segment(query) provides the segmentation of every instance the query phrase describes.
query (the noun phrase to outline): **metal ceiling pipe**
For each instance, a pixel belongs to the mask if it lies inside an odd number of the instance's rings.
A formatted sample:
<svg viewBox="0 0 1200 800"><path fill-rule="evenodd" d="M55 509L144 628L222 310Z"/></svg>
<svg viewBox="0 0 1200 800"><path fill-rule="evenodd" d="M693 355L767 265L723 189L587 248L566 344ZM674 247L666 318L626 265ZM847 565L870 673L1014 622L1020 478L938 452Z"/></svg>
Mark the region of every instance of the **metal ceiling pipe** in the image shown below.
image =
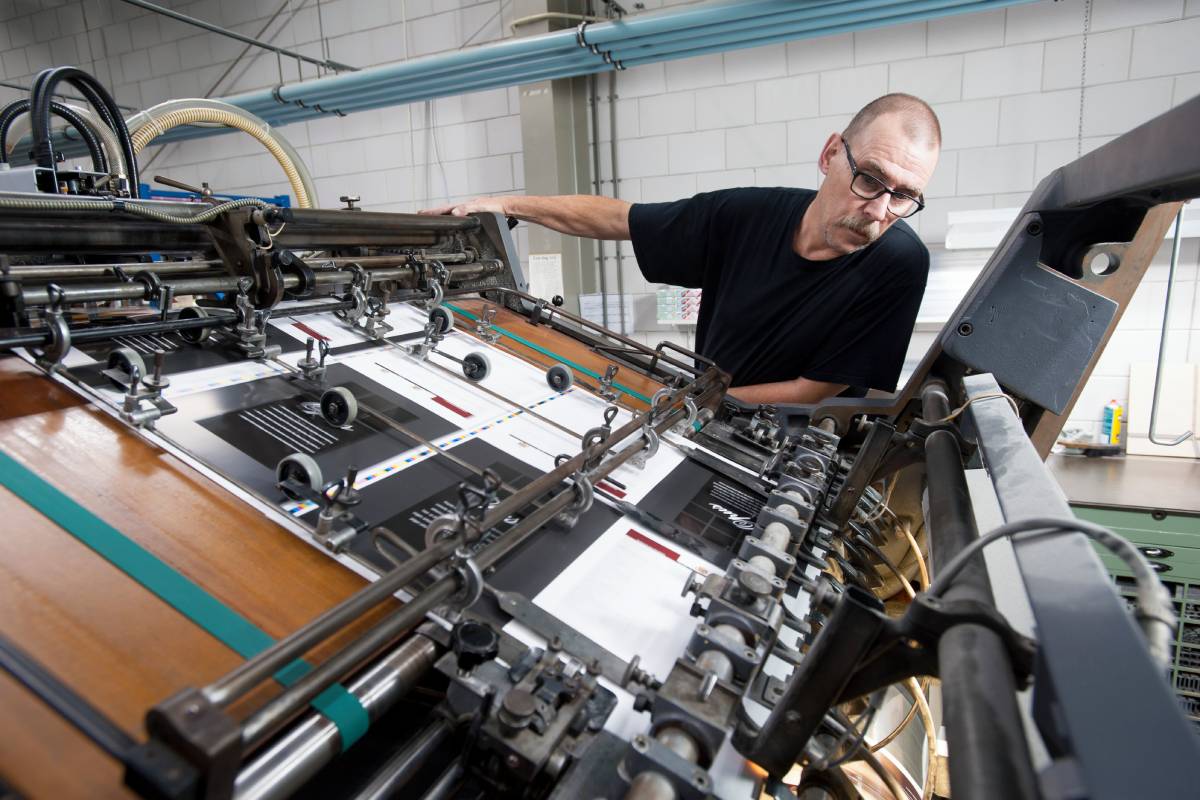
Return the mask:
<svg viewBox="0 0 1200 800"><path fill-rule="evenodd" d="M693 36L688 38L672 37L666 40L651 39L640 45L642 39L628 43L639 49L627 51L619 45L609 50L611 57L626 67L663 60L665 56L680 58L742 48L755 47L861 29L866 21L878 23L881 27L927 19L931 15L939 16L977 10L978 0L923 0L901 4L888 4L885 9L841 14L813 19L781 20L773 25L748 27L743 30L719 32L704 36Z"/></svg>

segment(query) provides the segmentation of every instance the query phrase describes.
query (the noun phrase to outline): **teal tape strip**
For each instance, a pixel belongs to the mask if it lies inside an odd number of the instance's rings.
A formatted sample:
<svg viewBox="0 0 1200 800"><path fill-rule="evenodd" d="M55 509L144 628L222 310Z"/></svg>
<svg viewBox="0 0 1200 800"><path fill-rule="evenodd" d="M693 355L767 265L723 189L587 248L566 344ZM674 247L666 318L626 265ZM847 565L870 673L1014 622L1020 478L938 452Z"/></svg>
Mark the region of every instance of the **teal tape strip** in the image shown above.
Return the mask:
<svg viewBox="0 0 1200 800"><path fill-rule="evenodd" d="M575 369L597 379L601 377L598 373L571 361L551 351L508 331L500 326L492 325L492 329L504 336ZM615 381L611 384L622 391L647 403L651 403L651 398ZM478 320L477 316L468 311L446 301L445 305L457 314L461 315L473 321Z"/></svg>
<svg viewBox="0 0 1200 800"><path fill-rule="evenodd" d="M248 659L268 648L274 641L269 635L185 576L124 535L5 453L0 450L0 482L24 501L243 657ZM338 726L343 749L347 749L365 733L370 723L368 714L356 698L340 685L333 685L312 700L311 705ZM272 676L284 686L290 686L313 668L299 658Z"/></svg>

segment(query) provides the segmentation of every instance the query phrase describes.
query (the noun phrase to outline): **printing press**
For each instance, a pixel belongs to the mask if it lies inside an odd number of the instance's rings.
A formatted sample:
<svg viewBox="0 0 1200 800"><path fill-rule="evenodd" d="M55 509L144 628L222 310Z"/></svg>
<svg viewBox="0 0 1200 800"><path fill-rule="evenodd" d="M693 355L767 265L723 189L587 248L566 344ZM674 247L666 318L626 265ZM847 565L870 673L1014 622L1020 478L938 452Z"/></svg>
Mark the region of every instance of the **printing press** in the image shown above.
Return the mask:
<svg viewBox="0 0 1200 800"><path fill-rule="evenodd" d="M1042 183L910 381L894 397L834 400L817 407L745 407L726 394L729 378L704 357L672 345L645 346L529 293L505 218L490 214L462 218L282 207L251 199L195 203L139 199L123 180L36 178L37 191L0 193L0 350L3 545L0 781L34 787L37 796L184 798L374 797L681 798L932 796L943 725L953 797L1181 797L1192 791L1198 746L1162 675L1171 611L1149 582L1135 614L1125 607L1041 462L1182 201L1200 192L1200 159L1188 142L1200 119L1195 99L1057 171ZM1017 630L979 552L979 493L966 468L984 479L1011 540L1033 626ZM940 725L925 700L932 678L940 688Z"/></svg>

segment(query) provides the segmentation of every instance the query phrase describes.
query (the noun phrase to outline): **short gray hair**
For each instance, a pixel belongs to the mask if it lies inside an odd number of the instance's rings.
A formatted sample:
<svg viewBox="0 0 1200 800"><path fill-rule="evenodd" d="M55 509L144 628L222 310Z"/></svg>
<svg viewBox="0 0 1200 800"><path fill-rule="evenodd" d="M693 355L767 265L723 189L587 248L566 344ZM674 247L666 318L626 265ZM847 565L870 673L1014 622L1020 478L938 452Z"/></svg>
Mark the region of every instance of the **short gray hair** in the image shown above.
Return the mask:
<svg viewBox="0 0 1200 800"><path fill-rule="evenodd" d="M936 114L926 102L915 96L903 93L892 93L880 97L867 104L856 114L842 134L844 139L852 140L875 120L881 116L888 114L897 114L901 116L904 132L915 140L925 142L940 148L941 144L941 128Z"/></svg>

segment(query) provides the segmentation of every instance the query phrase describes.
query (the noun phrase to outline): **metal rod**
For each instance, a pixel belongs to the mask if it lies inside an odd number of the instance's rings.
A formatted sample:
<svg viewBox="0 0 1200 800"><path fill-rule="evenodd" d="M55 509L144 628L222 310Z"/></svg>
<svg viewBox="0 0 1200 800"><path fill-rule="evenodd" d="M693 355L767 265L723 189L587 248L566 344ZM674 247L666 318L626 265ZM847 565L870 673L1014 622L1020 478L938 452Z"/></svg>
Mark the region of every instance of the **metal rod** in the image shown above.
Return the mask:
<svg viewBox="0 0 1200 800"><path fill-rule="evenodd" d="M457 760L451 763L421 798L421 800L447 800L456 796L455 791L464 773L464 768L461 761Z"/></svg>
<svg viewBox="0 0 1200 800"><path fill-rule="evenodd" d="M868 652L882 628L882 605L871 593L851 585L843 592L824 626L813 642L765 721L756 729L740 725L734 735L734 742L739 752L778 778L786 774L799 759L812 735L816 733L830 706L835 703L852 673Z"/></svg>
<svg viewBox="0 0 1200 800"><path fill-rule="evenodd" d="M46 669L6 637L0 634L0 669L8 673L111 757L123 761L136 744L128 734L100 711Z"/></svg>
<svg viewBox="0 0 1200 800"><path fill-rule="evenodd" d="M388 800L397 796L449 736L452 730L449 724L442 720L437 720L425 728L383 766L368 785L355 796L354 800Z"/></svg>
<svg viewBox="0 0 1200 800"><path fill-rule="evenodd" d="M617 97L616 90L617 84L616 69L608 74L609 96L610 152L612 179L612 196L615 200L620 198L619 185L617 134ZM622 242L614 242L614 248L617 292L618 296L618 317L620 324L620 331L621 335L626 335L625 305L623 287L623 272Z"/></svg>
<svg viewBox="0 0 1200 800"><path fill-rule="evenodd" d="M289 732L238 773L234 789L234 800L279 800L289 797L322 768L344 750L337 724L315 711L308 711ZM379 719L407 694L436 661L441 649L424 635L415 634L346 687L366 710L372 722ZM412 751L415 743L425 741L430 729L426 730L400 754L408 753L414 759L421 757ZM442 725L448 735L450 727L440 721L430 728ZM401 760L398 756L387 763L389 767Z"/></svg>
<svg viewBox="0 0 1200 800"><path fill-rule="evenodd" d="M334 61L313 58L298 52L279 47L268 42L253 38L205 21L201 20L143 0L121 0L121 1L214 33L292 58L300 60L336 71L358 72L358 68Z"/></svg>
<svg viewBox="0 0 1200 800"><path fill-rule="evenodd" d="M976 798L1038 798L1038 785L1029 756L1029 749L1017 704L1012 664L998 634L980 625L960 624L942 634L937 649L948 739L954 743L954 756L950 762L951 782L956 796ZM930 536L933 574L978 536L957 438L947 430L934 430L925 441L928 502L927 525ZM995 605L983 556L977 556L945 593L945 602L968 600ZM945 394L934 384L922 393L926 411L938 415L926 419L942 419L948 410Z"/></svg>
<svg viewBox="0 0 1200 800"><path fill-rule="evenodd" d="M413 558L385 574L379 579L282 639L203 689L204 696L215 705L227 705L243 695L281 668L342 629L346 625L394 594L453 552L453 544L440 544L423 551Z"/></svg>
<svg viewBox="0 0 1200 800"><path fill-rule="evenodd" d="M423 619L426 613L447 600L460 588L461 578L454 572L438 580L366 633L343 648L286 689L246 720L242 730L243 749L248 752L259 746L319 694Z"/></svg>
<svg viewBox="0 0 1200 800"><path fill-rule="evenodd" d="M1160 394L1162 386L1169 326L1169 317L1176 269L1180 251L1184 206L1181 206L1176 217L1172 249L1167 284L1154 385L1148 437L1151 442L1160 446L1173 447L1183 443L1194 435L1191 429L1170 440L1159 440L1157 432L1157 424Z"/></svg>
<svg viewBox="0 0 1200 800"><path fill-rule="evenodd" d="M115 269L119 269L130 273L144 271L160 274L169 274L200 271L223 264L219 259L205 259L184 261L105 263L101 264L27 265L16 265L9 267L9 274L13 277L24 279L39 278L95 277L113 274Z"/></svg>

